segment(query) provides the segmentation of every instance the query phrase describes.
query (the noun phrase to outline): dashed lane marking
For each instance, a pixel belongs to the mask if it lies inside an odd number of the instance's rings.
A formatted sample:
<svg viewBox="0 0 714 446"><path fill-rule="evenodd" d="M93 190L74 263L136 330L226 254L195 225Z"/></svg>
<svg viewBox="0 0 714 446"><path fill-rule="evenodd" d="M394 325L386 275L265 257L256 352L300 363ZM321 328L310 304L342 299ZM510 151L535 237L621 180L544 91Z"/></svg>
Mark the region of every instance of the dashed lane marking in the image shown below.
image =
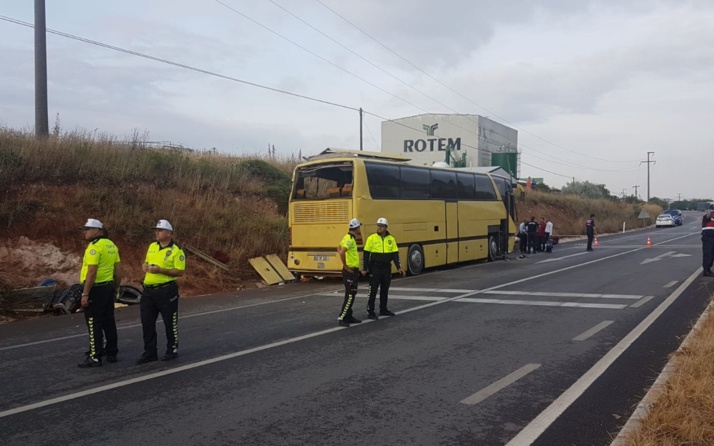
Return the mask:
<svg viewBox="0 0 714 446"><path fill-rule="evenodd" d="M615 321L603 321L590 329L577 336L572 339L574 341L583 341L589 338L607 327Z"/></svg>
<svg viewBox="0 0 714 446"><path fill-rule="evenodd" d="M514 383L525 376L541 367L541 364L532 363L526 365L486 387L459 402L469 405L474 405L479 403L492 395Z"/></svg>

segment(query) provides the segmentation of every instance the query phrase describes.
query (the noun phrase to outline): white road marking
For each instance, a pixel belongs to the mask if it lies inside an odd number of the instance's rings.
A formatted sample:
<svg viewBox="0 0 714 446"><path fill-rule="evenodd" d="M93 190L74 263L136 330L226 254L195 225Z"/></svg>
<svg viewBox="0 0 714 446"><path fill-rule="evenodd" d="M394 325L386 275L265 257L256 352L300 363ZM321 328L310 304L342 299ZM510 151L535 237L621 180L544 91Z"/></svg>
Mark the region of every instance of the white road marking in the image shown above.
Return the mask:
<svg viewBox="0 0 714 446"><path fill-rule="evenodd" d="M654 296L645 296L645 297L629 306L632 308L638 308L642 306L654 298Z"/></svg>
<svg viewBox="0 0 714 446"><path fill-rule="evenodd" d="M600 331L612 324L615 321L604 321L599 324L577 336L572 339L574 341L583 341L589 338Z"/></svg>
<svg viewBox="0 0 714 446"><path fill-rule="evenodd" d="M471 405L477 404L494 394L517 381L540 367L542 364L536 364L528 364L475 393L459 402L461 403Z"/></svg>
<svg viewBox="0 0 714 446"><path fill-rule="evenodd" d="M648 263L655 262L661 260L666 257L676 254L676 251L669 251L653 258L648 258L644 260L639 264L643 265Z"/></svg>
<svg viewBox="0 0 714 446"><path fill-rule="evenodd" d="M405 300L422 301L441 301L447 299L446 297L430 296L421 296L399 295L393 295L389 294L389 299Z"/></svg>
<svg viewBox="0 0 714 446"><path fill-rule="evenodd" d="M542 296L563 297L586 298L620 299L631 299L636 300L642 298L642 295L632 295L610 294L571 293L561 292L544 292L522 291L504 291L498 290L496 291L492 291L484 292L484 294L516 295L525 296Z"/></svg>
<svg viewBox="0 0 714 446"><path fill-rule="evenodd" d="M476 298L462 298L457 300L460 302L509 305L540 306L559 307L582 308L605 309L623 309L627 307L627 305L621 304L604 304L588 303L568 302L546 301L511 300Z"/></svg>
<svg viewBox="0 0 714 446"><path fill-rule="evenodd" d="M0 418L59 403L90 395L144 381L215 363L275 347L335 332L344 329L340 327L336 327L301 336L230 354L225 355L172 369L146 375L87 390L50 399L0 412ZM446 299L421 305L403 310L395 314L403 314L424 309L484 292L498 289L537 279L573 269L604 261L644 249L644 247L618 253L578 264L539 274L492 287L486 290L467 293ZM698 270L674 292L678 295L699 275ZM535 421L534 419L516 438L525 432L527 436L533 429L526 431ZM241 307L235 307L228 309L216 310L204 314L235 310ZM246 305L248 307L277 302L277 301ZM556 418L572 401L557 411ZM556 401L567 400L562 394ZM543 416L546 420L550 419L548 415L544 415L545 411L538 417ZM297 297L282 299L284 301L302 298ZM585 374L576 384L580 383L589 374ZM636 337L632 338L628 344L633 342ZM584 387L578 394L583 393ZM601 375L601 370L596 377ZM616 358L622 352L618 352ZM664 305L665 301L658 309ZM649 320L649 316L644 321ZM197 312L196 316L201 315ZM464 267L467 269L472 267Z"/></svg>
<svg viewBox="0 0 714 446"><path fill-rule="evenodd" d="M471 292L475 290L463 289L457 289L435 288L418 288L396 287L390 287L389 290L392 291L420 292L427 292L450 293L459 293Z"/></svg>
<svg viewBox="0 0 714 446"><path fill-rule="evenodd" d="M589 388L596 379L601 376L628 347L663 313L701 273L697 270L686 280L666 299L615 346L552 403L513 438L505 446L529 446L570 406Z"/></svg>
<svg viewBox="0 0 714 446"><path fill-rule="evenodd" d="M664 288L669 288L677 284L680 281L675 281L677 280L669 282L665 286L664 284Z"/></svg>
<svg viewBox="0 0 714 446"><path fill-rule="evenodd" d="M581 252L579 253L573 254L565 256L554 258L549 259L538 262L536 262L537 264L544 263L553 262L573 257L588 254L588 252Z"/></svg>
<svg viewBox="0 0 714 446"><path fill-rule="evenodd" d="M315 296L314 292L309 294L301 295L294 297L279 299L271 301L267 301L244 305L196 313L181 315L180 318L184 319L213 314L259 306L299 299L305 299L306 297ZM80 334L71 335L26 343L8 346L0 348L0 351L15 349L53 342L80 337L86 337L88 333L84 332ZM117 327L117 330L121 330L131 328L140 327L141 323Z"/></svg>
<svg viewBox="0 0 714 446"><path fill-rule="evenodd" d="M211 364L235 358L256 352L265 350L293 343L342 330L341 326L332 328L308 334L229 354L224 355L190 364L137 377L58 397L18 407L0 412L0 418L2 418L24 412L94 394L161 377L178 373Z"/></svg>

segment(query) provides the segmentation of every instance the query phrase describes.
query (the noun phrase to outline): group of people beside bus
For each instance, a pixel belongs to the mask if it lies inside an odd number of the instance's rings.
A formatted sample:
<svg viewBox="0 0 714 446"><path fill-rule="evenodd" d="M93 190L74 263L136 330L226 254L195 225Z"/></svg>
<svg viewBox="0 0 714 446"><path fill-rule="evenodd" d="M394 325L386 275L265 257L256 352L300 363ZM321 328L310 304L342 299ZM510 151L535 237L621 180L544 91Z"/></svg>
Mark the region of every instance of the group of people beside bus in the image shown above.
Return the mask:
<svg viewBox="0 0 714 446"><path fill-rule="evenodd" d="M519 241L519 245L521 254L529 254L539 252L550 252L549 246L549 242L553 233L553 224L548 218L542 217L538 223L536 217L532 216L529 220L525 218L519 226L519 231L518 235Z"/></svg>
<svg viewBox="0 0 714 446"><path fill-rule="evenodd" d="M114 304L120 288L123 272L118 248L109 238L108 231L100 220L89 218L82 228L84 238L88 243L84 253L80 275L80 282L83 287L80 303L83 309L89 336L89 349L85 354L85 359L77 365L81 368L102 367L104 358L111 363L117 362L118 340L114 311ZM179 293L176 279L184 274L185 266L185 254L172 238L173 228L170 222L162 219L153 228L156 240L149 245L142 268L145 275L143 282L144 289L140 303L140 317L143 331L144 351L136 362L142 364L158 360L156 325L157 317L161 314L165 327L167 342L166 352L160 360L165 361L175 359L178 355L178 305Z"/></svg>
<svg viewBox="0 0 714 446"><path fill-rule="evenodd" d="M386 218L382 217L377 220L377 232L368 236L364 244L362 262L360 262L358 250L358 240L361 235L361 222L356 218L351 220L348 225L348 232L341 240L337 250L343 265L342 272L343 281L345 288L345 297L338 316L338 325L345 327L363 322L354 317L352 308L356 297L360 276L369 276L369 292L367 306L367 319L377 320L381 316L396 316L388 307L388 293L391 281L391 266L393 262L402 277L406 274L402 267L396 240L388 231L388 222ZM380 296L378 316L375 309L376 297L378 290Z"/></svg>

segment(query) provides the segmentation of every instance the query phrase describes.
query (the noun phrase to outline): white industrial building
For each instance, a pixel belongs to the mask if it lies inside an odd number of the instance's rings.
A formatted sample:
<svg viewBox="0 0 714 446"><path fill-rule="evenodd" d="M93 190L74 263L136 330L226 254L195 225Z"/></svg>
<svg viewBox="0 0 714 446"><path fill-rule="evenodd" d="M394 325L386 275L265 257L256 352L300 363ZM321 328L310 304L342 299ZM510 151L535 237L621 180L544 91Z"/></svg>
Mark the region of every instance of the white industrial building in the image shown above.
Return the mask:
<svg viewBox="0 0 714 446"><path fill-rule="evenodd" d="M426 165L446 161L447 148L451 159L449 165L462 165L469 167L500 166L518 178L520 171L520 161L517 151L518 131L482 116L467 114L424 114L415 116L381 122L382 153L397 154L411 158L413 164Z"/></svg>

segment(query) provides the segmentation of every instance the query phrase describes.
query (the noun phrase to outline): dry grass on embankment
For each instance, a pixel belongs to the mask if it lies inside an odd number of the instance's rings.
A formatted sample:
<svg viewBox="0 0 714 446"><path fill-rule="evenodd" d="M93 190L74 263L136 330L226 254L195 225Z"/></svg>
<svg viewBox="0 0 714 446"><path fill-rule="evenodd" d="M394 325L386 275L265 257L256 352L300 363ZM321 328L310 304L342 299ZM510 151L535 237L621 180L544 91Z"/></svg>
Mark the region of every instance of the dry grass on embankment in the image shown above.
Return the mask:
<svg viewBox="0 0 714 446"><path fill-rule="evenodd" d="M47 141L37 141L32 134L0 127L0 262L10 265L16 274L3 276L6 288L37 285L39 280L55 275L57 262L49 263L43 258L52 247L66 256L80 258L86 243L77 229L90 217L102 220L120 249L128 282L138 283L142 276L140 265L147 246L153 239L152 225L160 218L169 219L175 228L175 239L180 244L193 246L212 255L219 251L229 256L230 274L193 257L191 266L182 280L184 293L188 295L233 289L257 278L245 260L253 256L274 253L285 254L288 239L286 217L291 171L298 160L251 156L237 157L178 149L151 148L139 139L129 142L119 142L112 137L72 133L50 137Z"/></svg>
<svg viewBox="0 0 714 446"><path fill-rule="evenodd" d="M520 221L526 219L530 220L531 216L535 216L537 222L542 217L549 218L553 222L555 235L563 236L584 235L585 222L591 214L595 214L597 232L601 234L621 232L624 221L626 229L632 229L641 228L652 224L657 216L663 212L661 206L654 204L635 204L623 202L618 200L596 199L587 199L577 196L528 190L525 195L525 200L519 200L517 204L517 213ZM652 218L643 220L637 218L642 210L646 211Z"/></svg>
<svg viewBox="0 0 714 446"><path fill-rule="evenodd" d="M709 311L701 326L691 334L686 346L673 355L674 361L671 375L662 388L654 391L655 402L651 405L636 431L631 432L624 440L626 446L679 446L684 445L709 446L714 445L714 321L713 312Z"/></svg>

